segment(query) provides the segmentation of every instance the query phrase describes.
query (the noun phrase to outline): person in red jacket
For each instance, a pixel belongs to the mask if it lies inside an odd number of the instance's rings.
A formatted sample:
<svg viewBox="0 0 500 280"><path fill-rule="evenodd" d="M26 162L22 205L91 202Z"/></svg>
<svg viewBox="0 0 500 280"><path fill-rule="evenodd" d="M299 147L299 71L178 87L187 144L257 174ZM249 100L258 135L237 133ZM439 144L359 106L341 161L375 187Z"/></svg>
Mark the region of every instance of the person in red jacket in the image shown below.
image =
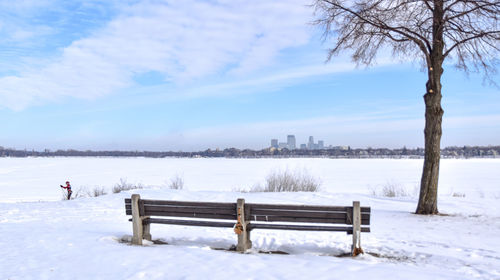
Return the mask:
<svg viewBox="0 0 500 280"><path fill-rule="evenodd" d="M66 181L66 186L60 185L60 187L67 190L67 200L71 200L70 199L72 193L71 186L69 181Z"/></svg>

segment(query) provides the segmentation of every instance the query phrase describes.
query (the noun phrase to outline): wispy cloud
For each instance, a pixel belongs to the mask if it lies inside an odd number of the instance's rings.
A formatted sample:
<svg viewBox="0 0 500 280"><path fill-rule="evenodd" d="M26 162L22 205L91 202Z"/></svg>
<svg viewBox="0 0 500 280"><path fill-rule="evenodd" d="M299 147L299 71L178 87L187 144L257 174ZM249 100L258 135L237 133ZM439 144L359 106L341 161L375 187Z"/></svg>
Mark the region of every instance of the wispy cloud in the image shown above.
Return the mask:
<svg viewBox="0 0 500 280"><path fill-rule="evenodd" d="M231 79L227 78L207 82L188 84L190 85L183 84L175 86L167 85L141 86L135 87L129 91L134 95L141 95L144 102L153 102L177 100L186 100L195 98L216 97L220 97L249 94L272 92L288 88L301 83L306 80L313 79L332 74L349 72L355 70L355 65L351 63L344 62L333 64L319 64L298 66L294 68L279 69L266 74L252 74L252 76L244 76Z"/></svg>
<svg viewBox="0 0 500 280"><path fill-rule="evenodd" d="M21 109L34 104L70 97L93 99L101 96L115 93L134 84L133 79L134 75L151 71L163 73L166 82L181 84L188 84L194 80L215 75L243 75L272 64L282 50L307 44L310 34L307 24L312 13L302 0L293 0L281 2L255 1L250 5L243 1L228 1L204 2L192 1L173 1L165 3L142 1L121 8L122 12L102 28L93 32L90 36L73 41L70 45L62 49L61 54L43 65L25 68L19 74L0 77L0 100L2 105L14 109ZM26 39L29 34L20 32L20 41Z"/></svg>

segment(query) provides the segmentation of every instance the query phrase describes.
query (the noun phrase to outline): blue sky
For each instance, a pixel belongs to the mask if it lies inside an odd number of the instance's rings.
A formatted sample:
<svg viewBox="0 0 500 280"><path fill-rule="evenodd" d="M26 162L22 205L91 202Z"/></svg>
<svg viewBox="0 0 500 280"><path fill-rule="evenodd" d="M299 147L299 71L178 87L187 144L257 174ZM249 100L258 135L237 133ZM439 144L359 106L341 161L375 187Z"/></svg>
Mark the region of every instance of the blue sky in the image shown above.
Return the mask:
<svg viewBox="0 0 500 280"><path fill-rule="evenodd" d="M381 53L376 64L369 68L355 66L346 54L325 63L328 42L321 41L321 30L309 24L314 18L308 1L299 0L281 1L222 1L88 1L26 0L22 1L0 1L0 120L2 124L0 146L27 149L161 150L186 151L233 147L260 149L269 146L271 137L285 141L287 133L296 135L298 144L305 143L310 134L329 145L349 145L353 147L423 147L425 73L421 72L419 62L403 62ZM443 78L443 100L444 116L442 145L500 145L500 89L483 83L482 76L462 74L447 64Z"/></svg>

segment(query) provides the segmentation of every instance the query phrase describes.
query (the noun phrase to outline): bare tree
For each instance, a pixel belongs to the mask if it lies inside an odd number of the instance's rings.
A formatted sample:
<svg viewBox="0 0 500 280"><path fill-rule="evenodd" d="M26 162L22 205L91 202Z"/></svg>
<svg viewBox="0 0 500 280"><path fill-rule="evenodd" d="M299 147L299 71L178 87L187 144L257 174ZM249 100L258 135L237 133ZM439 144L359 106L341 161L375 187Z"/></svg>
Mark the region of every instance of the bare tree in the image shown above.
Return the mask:
<svg viewBox="0 0 500 280"><path fill-rule="evenodd" d="M444 112L441 106L442 91L441 79L443 72L443 63L447 60L454 62L457 68L466 72L478 72L484 74L485 79L493 83L492 75L496 75L496 68L500 51L500 0L479 0L315 0L313 5L315 9L317 18L314 23L324 28L324 39L333 38L333 45L328 54L328 60L345 50L352 51L352 59L359 64L371 65L380 49L391 49L394 56L419 60L423 63L428 75L424 97L425 105L425 156L420 188L419 202L416 210L416 214L438 214L437 194L439 171L442 116Z"/></svg>

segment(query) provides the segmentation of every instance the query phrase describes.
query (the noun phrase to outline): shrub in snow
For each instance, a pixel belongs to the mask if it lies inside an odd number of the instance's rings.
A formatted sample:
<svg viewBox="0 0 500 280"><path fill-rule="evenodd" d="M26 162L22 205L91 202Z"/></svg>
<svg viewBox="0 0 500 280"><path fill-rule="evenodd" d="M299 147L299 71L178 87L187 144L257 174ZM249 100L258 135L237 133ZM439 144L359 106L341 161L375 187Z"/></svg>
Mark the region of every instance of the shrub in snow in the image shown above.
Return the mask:
<svg viewBox="0 0 500 280"><path fill-rule="evenodd" d="M141 184L137 184L135 185L126 181L126 179L121 178L120 181L120 183L118 183L112 188L112 192L115 193L119 193L122 191L126 191L136 189L143 189L143 187Z"/></svg>
<svg viewBox="0 0 500 280"><path fill-rule="evenodd" d="M413 193L409 191L400 183L392 181L388 182L384 185L378 188L372 189L370 193L374 196L393 197L408 197L417 196L418 194L418 188L414 187Z"/></svg>
<svg viewBox="0 0 500 280"><path fill-rule="evenodd" d="M100 196L105 195L107 194L106 189L105 191L104 187L95 187L93 190L88 192L88 196L91 197L96 197Z"/></svg>
<svg viewBox="0 0 500 280"><path fill-rule="evenodd" d="M452 196L455 197L463 197L461 198L465 197L465 193L454 192L453 194L452 192Z"/></svg>
<svg viewBox="0 0 500 280"><path fill-rule="evenodd" d="M319 191L320 181L311 175L306 171L299 171L297 170L292 172L288 170L283 171L275 171L269 174L266 178L265 186L263 188L259 185L254 186L249 192L314 192Z"/></svg>
<svg viewBox="0 0 500 280"><path fill-rule="evenodd" d="M170 183L168 186L170 189L181 190L184 188L184 180L181 176L177 175L173 178L171 178Z"/></svg>

